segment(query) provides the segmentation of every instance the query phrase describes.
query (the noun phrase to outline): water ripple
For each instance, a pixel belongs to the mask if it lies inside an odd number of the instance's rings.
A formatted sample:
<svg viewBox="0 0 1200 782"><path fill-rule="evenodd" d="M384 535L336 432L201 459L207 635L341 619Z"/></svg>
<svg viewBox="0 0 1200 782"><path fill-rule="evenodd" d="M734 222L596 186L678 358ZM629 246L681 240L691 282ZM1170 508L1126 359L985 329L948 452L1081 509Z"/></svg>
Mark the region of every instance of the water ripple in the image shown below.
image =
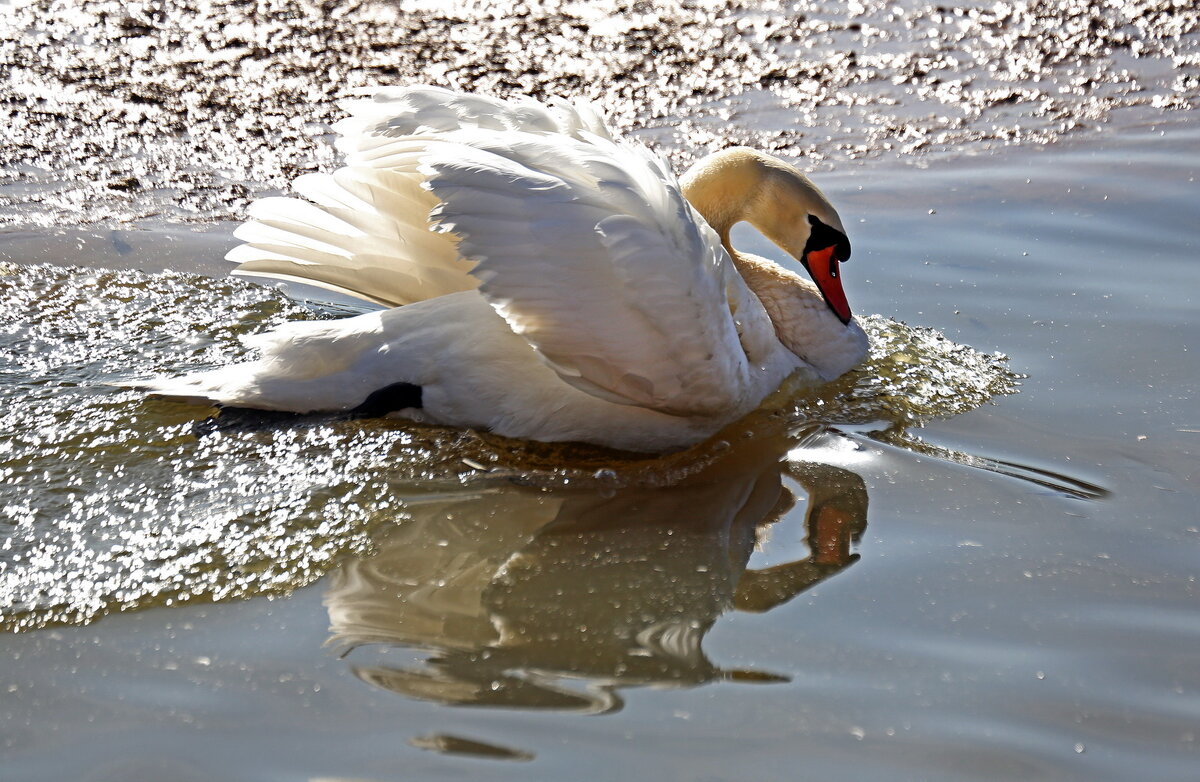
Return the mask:
<svg viewBox="0 0 1200 782"><path fill-rule="evenodd" d="M148 274L59 267L0 267L0 429L7 434L0 446L0 628L17 629L90 621L108 611L290 591L319 577L340 557L369 549L373 524L394 522L414 501L463 484L621 487L671 484L720 458L730 443L719 437L684 453L651 460L591 448L520 443L482 434L387 420L349 420L324 416L202 421L212 410L151 398L109 384L150 374L219 365L246 355L238 336L311 314L268 292L239 282L177 273ZM865 367L817 392L781 395L754 417L738 424L741 434L878 421L894 432L937 416L958 414L1017 387L1003 356L988 356L953 343L938 333L874 317L866 320L874 348Z"/></svg>

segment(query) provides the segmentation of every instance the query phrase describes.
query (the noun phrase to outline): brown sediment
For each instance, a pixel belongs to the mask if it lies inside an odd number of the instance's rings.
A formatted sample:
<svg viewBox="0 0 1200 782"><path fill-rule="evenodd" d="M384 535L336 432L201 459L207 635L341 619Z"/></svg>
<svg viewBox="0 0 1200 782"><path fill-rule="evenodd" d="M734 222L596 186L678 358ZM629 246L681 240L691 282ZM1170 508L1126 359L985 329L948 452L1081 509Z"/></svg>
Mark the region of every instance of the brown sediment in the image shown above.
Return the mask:
<svg viewBox="0 0 1200 782"><path fill-rule="evenodd" d="M619 129L632 131L680 164L735 142L818 161L984 148L988 145L1047 141L1110 121L1123 108L1142 107L1153 115L1200 105L1200 10L1191 0L1003 0L985 3L859 2L756 3L743 1L471 3L413 0L346 3L267 0L80 2L76 0L26 0L7 10L0 24L0 100L7 136L0 158L0 224L115 222L157 216L178 220L239 218L250 199L285 187L299 173L336 166L336 154L327 142L339 99L366 85L424 82L497 95L578 96L598 102Z"/></svg>

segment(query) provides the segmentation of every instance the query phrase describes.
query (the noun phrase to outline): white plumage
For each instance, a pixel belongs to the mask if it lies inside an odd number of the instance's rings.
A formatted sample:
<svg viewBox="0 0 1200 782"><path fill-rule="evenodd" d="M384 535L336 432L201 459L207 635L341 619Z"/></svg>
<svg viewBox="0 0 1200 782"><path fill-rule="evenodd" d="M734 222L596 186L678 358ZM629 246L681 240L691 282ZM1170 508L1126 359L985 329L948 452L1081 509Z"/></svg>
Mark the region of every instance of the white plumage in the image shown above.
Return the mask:
<svg viewBox="0 0 1200 782"><path fill-rule="evenodd" d="M352 116L338 125L347 165L331 175L304 175L294 185L301 198L268 198L255 203L235 235L245 243L230 252L240 277L319 289L332 300L389 308L341 320L300 322L246 340L263 354L257 361L147 384L153 392L243 407L300 412L352 410L379 390L399 383L420 387L421 407L400 411L411 417L545 441L577 440L637 451L675 450L698 442L754 408L794 372L818 383L843 373L865 355L865 337L848 313L834 314L841 289L833 254L825 262L837 289L825 291L768 261L732 252L727 236L732 223L745 218L805 262L820 229L845 243L838 215L811 182L785 163L746 149L717 154L679 181L663 161L639 145L614 139L598 115L584 104L508 102L429 87L392 88L345 104Z"/></svg>

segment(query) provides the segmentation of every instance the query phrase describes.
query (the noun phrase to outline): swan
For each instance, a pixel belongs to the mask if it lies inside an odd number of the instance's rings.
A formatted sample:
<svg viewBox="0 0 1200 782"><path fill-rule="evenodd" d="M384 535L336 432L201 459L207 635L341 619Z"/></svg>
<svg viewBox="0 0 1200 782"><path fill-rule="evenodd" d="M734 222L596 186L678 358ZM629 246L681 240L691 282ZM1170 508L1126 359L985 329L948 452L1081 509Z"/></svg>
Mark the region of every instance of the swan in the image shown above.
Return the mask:
<svg viewBox="0 0 1200 782"><path fill-rule="evenodd" d="M793 166L764 152L735 147L704 157L679 179L662 159L634 141L616 139L598 112L586 103L509 101L427 86L384 88L341 104L350 116L335 126L346 164L332 174L306 174L293 183L299 197L269 197L255 202L234 236L244 242L228 254L237 276L294 290L297 286L370 311L342 319L293 322L243 340L261 353L257 360L141 384L154 394L225 406L302 413L334 411L393 415L539 441L578 441L641 453L686 449L750 412L791 377L801 384L822 384L848 371L866 356L868 339L853 317L841 285L839 266L851 253L839 214L816 186ZM803 265L812 282L770 260L739 252L730 244L730 229L746 220Z"/></svg>

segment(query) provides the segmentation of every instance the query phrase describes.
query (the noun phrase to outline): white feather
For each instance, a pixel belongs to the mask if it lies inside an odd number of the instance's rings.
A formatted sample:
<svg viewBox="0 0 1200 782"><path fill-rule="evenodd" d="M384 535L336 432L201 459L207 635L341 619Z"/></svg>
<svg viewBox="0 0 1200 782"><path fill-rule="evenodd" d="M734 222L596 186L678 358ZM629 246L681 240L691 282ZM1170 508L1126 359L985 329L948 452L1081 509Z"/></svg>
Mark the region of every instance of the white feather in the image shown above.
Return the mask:
<svg viewBox="0 0 1200 782"><path fill-rule="evenodd" d="M422 387L422 408L406 415L544 441L579 440L644 452L686 447L746 413L796 371L820 374L782 344L759 297L749 289L718 236L686 199L665 162L638 145L615 141L599 115L587 105L504 101L431 87L387 88L343 105L352 115L338 125L348 165L331 175L306 175L295 182L299 198L263 198L235 234L246 243L228 253L241 275L364 305L407 305L343 320L295 323L246 341L262 355L254 362L147 384L155 392L237 406L299 412L354 409L377 390L402 382Z"/></svg>

